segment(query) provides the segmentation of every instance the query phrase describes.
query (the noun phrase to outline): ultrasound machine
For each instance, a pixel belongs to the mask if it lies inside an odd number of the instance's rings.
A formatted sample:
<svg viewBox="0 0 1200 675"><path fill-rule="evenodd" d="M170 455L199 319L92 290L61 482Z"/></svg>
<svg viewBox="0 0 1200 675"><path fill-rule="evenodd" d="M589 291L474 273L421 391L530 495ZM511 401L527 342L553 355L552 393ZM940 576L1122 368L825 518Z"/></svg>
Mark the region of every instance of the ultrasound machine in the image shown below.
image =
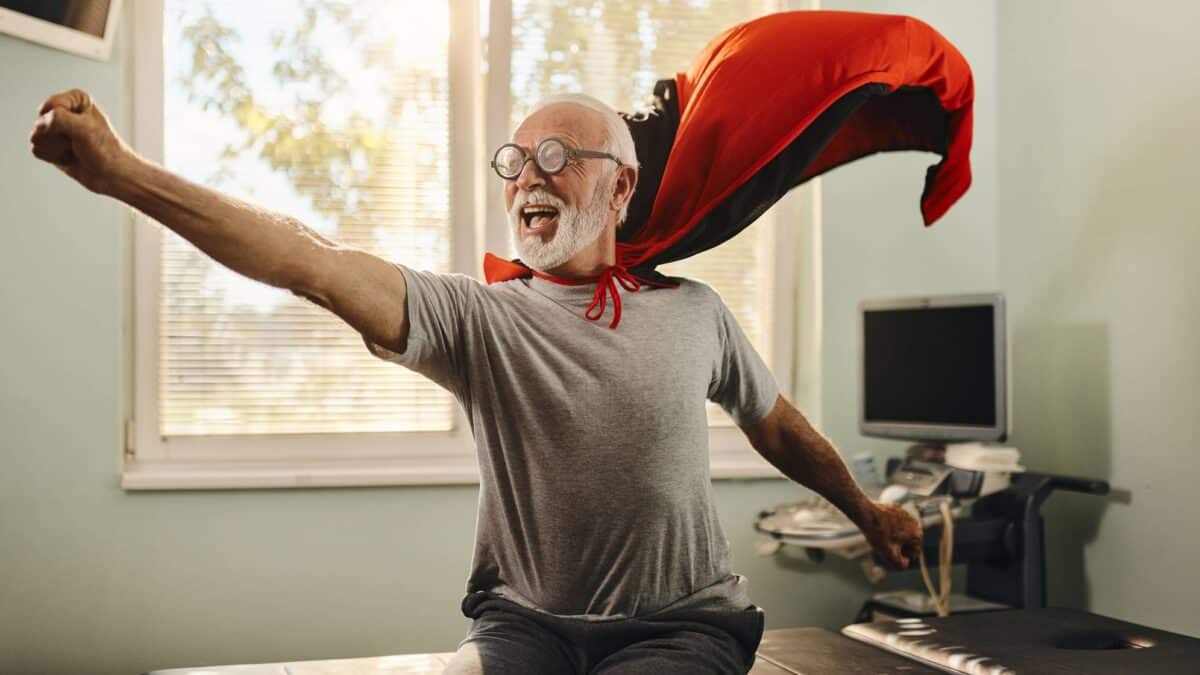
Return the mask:
<svg viewBox="0 0 1200 675"><path fill-rule="evenodd" d="M1028 650L1008 656L1012 664L1045 657L1044 665L1068 663L1064 650L1077 657L1085 651L1107 651L1106 666L1123 667L1111 650L1138 649L1153 643L1160 647L1153 659L1172 659L1162 640L1138 640L1133 625L1075 610L1046 609L1045 543L1041 505L1056 489L1103 495L1110 491L1106 481L1026 471L1017 448L1003 445L1010 427L1009 348L1003 295L992 293L870 300L859 303L859 430L865 436L912 441L904 456L888 459L882 478L869 452L849 458L852 472L862 488L873 500L901 504L921 522L925 532L922 562L937 563L941 584L935 584L922 564L925 589L876 593L841 634L948 672L1016 672L993 658L979 657L988 633L1026 636ZM876 584L887 570L853 523L822 497L814 497L761 510L753 525L763 536L757 554L771 556L785 547L800 547L816 563L829 554L860 561L868 579ZM953 631L970 631L978 627L975 656L949 663L947 654L965 646L941 644L947 640L971 641ZM966 592L951 593L949 567L956 562L966 565ZM1084 658L1053 672L1110 672ZM1146 651L1137 668L1154 666ZM1200 661L1192 661L1191 671L1200 673ZM1021 667L1020 672L1040 672L1039 668Z"/></svg>
<svg viewBox="0 0 1200 675"><path fill-rule="evenodd" d="M870 453L852 457L851 470L864 492L877 501L901 504L920 520L926 532L925 559L967 563L967 593L952 595L937 606L940 591L887 593L873 597L858 618L915 617L966 611L1045 606L1044 544L1040 505L1056 488L1106 495L1106 482L1026 472L1016 448L1001 445L1009 431L1008 344L1003 295L996 293L870 300L859 304L859 431L866 436L913 441L903 458L888 459L884 479L880 477ZM817 497L761 511L754 527L768 537L759 547L760 555L770 555L786 545L800 546L817 562L828 552L861 561L869 579L876 582L886 573L853 523L824 499ZM953 536L953 548L942 550L943 534Z"/></svg>

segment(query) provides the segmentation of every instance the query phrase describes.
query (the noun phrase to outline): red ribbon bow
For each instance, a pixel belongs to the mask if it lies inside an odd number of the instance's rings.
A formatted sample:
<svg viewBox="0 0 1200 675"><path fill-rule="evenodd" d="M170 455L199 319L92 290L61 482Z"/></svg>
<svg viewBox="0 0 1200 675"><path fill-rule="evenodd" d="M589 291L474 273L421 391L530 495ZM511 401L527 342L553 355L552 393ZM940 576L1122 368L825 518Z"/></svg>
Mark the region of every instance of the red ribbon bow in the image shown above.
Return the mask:
<svg viewBox="0 0 1200 675"><path fill-rule="evenodd" d="M658 282L633 275L624 265L618 264L611 266L599 275L580 279L561 278L506 261L488 253L485 259L485 275L490 283L533 275L541 279L557 284L571 286L596 285L592 301L585 312L585 317L593 321L602 317L607 305L607 297L611 295L613 302L613 318L609 327L614 330L620 322L622 310L620 288L633 292L639 291L643 284L660 287L677 287L677 284Z"/></svg>

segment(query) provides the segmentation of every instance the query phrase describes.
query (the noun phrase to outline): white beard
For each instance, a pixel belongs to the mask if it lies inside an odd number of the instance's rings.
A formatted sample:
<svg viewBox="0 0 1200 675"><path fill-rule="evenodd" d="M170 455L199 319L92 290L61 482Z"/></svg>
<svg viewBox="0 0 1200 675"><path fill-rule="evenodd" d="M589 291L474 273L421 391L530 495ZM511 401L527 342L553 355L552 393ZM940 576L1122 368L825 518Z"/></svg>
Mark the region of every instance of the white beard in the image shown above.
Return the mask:
<svg viewBox="0 0 1200 675"><path fill-rule="evenodd" d="M522 261L531 268L543 272L561 266L584 248L596 241L604 231L607 212L606 196L611 186L603 178L597 186L596 193L592 203L584 208L569 207L559 198L540 190L527 193L518 193L508 214L510 222L510 232L512 243ZM520 232L522 224L521 208L530 204L540 204L552 206L558 210L558 223L554 234L549 241L543 241L538 234L522 237Z"/></svg>

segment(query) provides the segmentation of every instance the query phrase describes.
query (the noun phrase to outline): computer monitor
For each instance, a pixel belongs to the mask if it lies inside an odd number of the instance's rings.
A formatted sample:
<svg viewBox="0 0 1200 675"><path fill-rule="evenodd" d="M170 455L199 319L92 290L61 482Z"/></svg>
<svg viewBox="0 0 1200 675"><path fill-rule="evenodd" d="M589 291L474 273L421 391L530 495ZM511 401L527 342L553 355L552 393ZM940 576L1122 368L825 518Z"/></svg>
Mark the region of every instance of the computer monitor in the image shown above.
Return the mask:
<svg viewBox="0 0 1200 675"><path fill-rule="evenodd" d="M1007 349L1004 300L1000 293L992 293L869 300L860 303L860 432L867 436L902 439L931 443L1004 440L1007 434Z"/></svg>
<svg viewBox="0 0 1200 675"><path fill-rule="evenodd" d="M121 0L0 0L0 32L101 61L108 60L112 48L117 20L120 14Z"/></svg>

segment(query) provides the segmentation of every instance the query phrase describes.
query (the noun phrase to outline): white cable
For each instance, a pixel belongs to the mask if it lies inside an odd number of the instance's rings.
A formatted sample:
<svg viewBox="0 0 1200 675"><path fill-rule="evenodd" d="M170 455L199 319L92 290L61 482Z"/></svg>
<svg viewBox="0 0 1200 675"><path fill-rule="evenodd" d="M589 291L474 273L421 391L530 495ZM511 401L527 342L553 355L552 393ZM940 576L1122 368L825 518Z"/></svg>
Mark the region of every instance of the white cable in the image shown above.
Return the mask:
<svg viewBox="0 0 1200 675"><path fill-rule="evenodd" d="M939 544L939 590L935 591L928 572L926 563L922 548L919 552L919 561L923 579L928 592L933 600L938 617L947 617L950 612L951 572L953 544L953 517L948 500L943 499L939 503L939 511L941 512L943 525L942 538Z"/></svg>

